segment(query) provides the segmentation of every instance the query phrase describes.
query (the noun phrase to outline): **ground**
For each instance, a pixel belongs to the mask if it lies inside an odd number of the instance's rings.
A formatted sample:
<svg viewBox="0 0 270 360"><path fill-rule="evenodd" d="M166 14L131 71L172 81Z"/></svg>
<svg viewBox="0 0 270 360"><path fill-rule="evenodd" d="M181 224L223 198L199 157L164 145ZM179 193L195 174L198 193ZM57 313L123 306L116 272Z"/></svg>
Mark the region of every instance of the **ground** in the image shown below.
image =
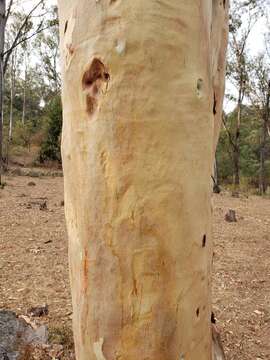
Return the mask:
<svg viewBox="0 0 270 360"><path fill-rule="evenodd" d="M20 314L26 314L30 307L45 304L49 304L49 315L42 318L42 322L47 323L52 331L61 338L68 336L71 325L72 312L69 288L67 246L63 201L63 178L54 176L29 177L12 175L4 178L7 184L0 192L0 308L11 309ZM270 359L270 232L270 200L254 196L234 198L228 193L224 192L214 196L214 263L213 292L214 310L221 333L228 360L249 360ZM228 209L235 209L238 223L228 223L223 219Z"/></svg>

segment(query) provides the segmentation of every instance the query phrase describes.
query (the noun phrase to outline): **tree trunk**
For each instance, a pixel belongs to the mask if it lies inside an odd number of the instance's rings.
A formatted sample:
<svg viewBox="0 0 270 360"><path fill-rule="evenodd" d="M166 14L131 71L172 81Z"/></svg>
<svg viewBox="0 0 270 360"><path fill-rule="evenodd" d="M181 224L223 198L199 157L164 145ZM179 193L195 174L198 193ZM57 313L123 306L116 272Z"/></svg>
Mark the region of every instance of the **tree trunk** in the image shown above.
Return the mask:
<svg viewBox="0 0 270 360"><path fill-rule="evenodd" d="M135 360L139 359L158 360L210 360L212 351L210 318L211 312L211 271L212 251L211 228L211 174L220 119L216 115L221 112L224 83L224 64L227 33L227 2L205 0L119 1L59 0L64 118L62 149L65 184L65 207L69 239L70 272L74 313L73 320L77 360Z"/></svg>
<svg viewBox="0 0 270 360"><path fill-rule="evenodd" d="M14 54L12 54L11 63L10 85L10 107L9 126L9 132L8 136L7 153L6 157L7 167L9 163L9 155L10 145L12 140L13 128L13 106L14 96L15 76L16 69L15 67L15 63L16 51L15 49Z"/></svg>
<svg viewBox="0 0 270 360"><path fill-rule="evenodd" d="M262 128L260 150L260 177L259 186L260 194L263 195L265 194L267 189L266 178L265 159L266 144L267 134L267 125L265 121L263 119L263 124Z"/></svg>
<svg viewBox="0 0 270 360"><path fill-rule="evenodd" d="M264 114L262 122L261 144L260 149L260 177L259 186L260 194L263 195L266 193L267 189L267 182L265 165L266 151L267 139L268 133L269 115L270 109L269 111L270 99L270 81L268 81L267 93L266 97L266 101L264 110Z"/></svg>
<svg viewBox="0 0 270 360"><path fill-rule="evenodd" d="M28 54L26 48L25 50L25 66L24 81L23 98L23 103L22 120L22 124L25 124L25 120L26 106L26 97L27 79L27 72L28 68L27 64L28 60Z"/></svg>
<svg viewBox="0 0 270 360"><path fill-rule="evenodd" d="M234 183L235 189L238 189L240 184L240 174L239 176L240 170L239 162L240 158L240 151L239 142L237 141L233 150L233 156L234 174Z"/></svg>
<svg viewBox="0 0 270 360"><path fill-rule="evenodd" d="M240 91L239 96L239 98L237 108L237 120L235 134L235 142L233 150L234 173L234 182L235 190L239 190L240 180L240 131L242 115L242 101L240 100L242 97L242 91Z"/></svg>
<svg viewBox="0 0 270 360"><path fill-rule="evenodd" d="M4 0L0 0L0 184L2 183L3 165L3 109L4 87L4 73L3 69L4 61L4 52L5 32L6 20L5 16L6 6L6 1Z"/></svg>
<svg viewBox="0 0 270 360"><path fill-rule="evenodd" d="M10 111L9 128L9 143L12 139L13 125L13 107L14 89L14 55L12 55L11 67L10 92Z"/></svg>

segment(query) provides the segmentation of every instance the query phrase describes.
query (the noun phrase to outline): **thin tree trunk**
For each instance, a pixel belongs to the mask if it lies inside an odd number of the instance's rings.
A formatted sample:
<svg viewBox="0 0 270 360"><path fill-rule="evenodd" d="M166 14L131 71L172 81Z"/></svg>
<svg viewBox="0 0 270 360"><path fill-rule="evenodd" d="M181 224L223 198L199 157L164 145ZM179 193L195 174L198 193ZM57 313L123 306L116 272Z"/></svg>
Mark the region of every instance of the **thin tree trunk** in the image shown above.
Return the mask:
<svg viewBox="0 0 270 360"><path fill-rule="evenodd" d="M269 110L270 102L270 80L268 83L268 88L265 106L263 119L262 122L262 133L261 137L260 156L260 182L259 186L260 194L262 195L266 193L267 189L266 169L265 168L266 146L267 142L268 130L269 119L270 109Z"/></svg>
<svg viewBox="0 0 270 360"><path fill-rule="evenodd" d="M239 98L237 108L237 120L235 134L235 141L233 151L234 171L234 183L235 189L238 189L240 184L240 131L242 115L242 100L241 102L242 94L242 90L240 90L239 94Z"/></svg>
<svg viewBox="0 0 270 360"><path fill-rule="evenodd" d="M179 1L131 0L119 1L59 0L64 120L62 150L65 179L65 207L69 238L70 271L74 314L73 319L77 360L173 360L210 360L212 355L211 323L211 292L210 279L212 257L211 222L211 176L218 131L213 134L213 122L215 117L218 129L220 122L216 114L221 111L224 83L225 46L227 37L227 2L207 0Z"/></svg>
<svg viewBox="0 0 270 360"><path fill-rule="evenodd" d="M2 183L3 165L3 109L4 87L4 74L3 69L4 61L4 53L5 31L6 21L5 17L6 5L6 1L4 0L0 0L0 184Z"/></svg>
<svg viewBox="0 0 270 360"><path fill-rule="evenodd" d="M10 145L12 141L13 127L13 106L15 78L15 63L16 51L15 49L14 54L12 54L11 63L10 85L10 107L9 126L9 130L8 139L6 157L6 161L8 167L9 161L9 155Z"/></svg>
<svg viewBox="0 0 270 360"><path fill-rule="evenodd" d="M15 76L15 62L16 52L15 50L13 55L12 53L11 64L11 70L10 95L10 111L9 130L9 141L10 143L12 139L13 127L13 104L14 94Z"/></svg>
<svg viewBox="0 0 270 360"><path fill-rule="evenodd" d="M240 165L239 167L240 159L240 149L238 141L235 143L235 147L233 151L233 156L234 174L234 183L235 189L238 189L240 184L240 174L239 176L240 170Z"/></svg>
<svg viewBox="0 0 270 360"><path fill-rule="evenodd" d="M261 136L260 155L260 182L259 186L260 194L263 195L266 193L267 186L266 182L266 178L265 159L265 151L267 135L267 126L265 120L263 120L262 132Z"/></svg>
<svg viewBox="0 0 270 360"><path fill-rule="evenodd" d="M28 60L28 55L26 50L25 53L25 66L24 83L23 100L23 104L22 119L22 123L25 124L26 105L26 96L27 80L27 72L28 68L27 64Z"/></svg>

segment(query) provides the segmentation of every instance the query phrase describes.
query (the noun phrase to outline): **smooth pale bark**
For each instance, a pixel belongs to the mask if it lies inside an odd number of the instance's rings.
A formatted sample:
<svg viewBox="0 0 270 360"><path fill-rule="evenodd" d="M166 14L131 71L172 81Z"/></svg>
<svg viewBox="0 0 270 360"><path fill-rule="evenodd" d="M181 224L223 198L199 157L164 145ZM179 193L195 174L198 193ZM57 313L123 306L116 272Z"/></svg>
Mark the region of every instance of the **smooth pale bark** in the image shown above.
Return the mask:
<svg viewBox="0 0 270 360"><path fill-rule="evenodd" d="M224 72L227 35L227 2L207 0L148 0L59 0L64 118L62 149L65 183L65 207L69 238L70 271L74 312L73 319L77 360L211 360L211 279L212 244L211 237L211 174L220 123L224 86Z"/></svg>

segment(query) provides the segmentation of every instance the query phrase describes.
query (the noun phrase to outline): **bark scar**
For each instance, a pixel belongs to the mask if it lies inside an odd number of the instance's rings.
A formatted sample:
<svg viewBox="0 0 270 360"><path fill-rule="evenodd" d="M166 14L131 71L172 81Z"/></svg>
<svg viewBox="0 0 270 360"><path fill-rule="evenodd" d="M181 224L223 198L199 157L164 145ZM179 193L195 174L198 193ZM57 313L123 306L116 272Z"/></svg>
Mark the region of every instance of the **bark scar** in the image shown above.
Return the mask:
<svg viewBox="0 0 270 360"><path fill-rule="evenodd" d="M99 96L102 91L102 88L105 83L107 91L109 79L110 81L110 75L106 67L100 59L94 58L84 73L82 79L82 88L86 96L86 112L90 115L94 112L97 106Z"/></svg>

